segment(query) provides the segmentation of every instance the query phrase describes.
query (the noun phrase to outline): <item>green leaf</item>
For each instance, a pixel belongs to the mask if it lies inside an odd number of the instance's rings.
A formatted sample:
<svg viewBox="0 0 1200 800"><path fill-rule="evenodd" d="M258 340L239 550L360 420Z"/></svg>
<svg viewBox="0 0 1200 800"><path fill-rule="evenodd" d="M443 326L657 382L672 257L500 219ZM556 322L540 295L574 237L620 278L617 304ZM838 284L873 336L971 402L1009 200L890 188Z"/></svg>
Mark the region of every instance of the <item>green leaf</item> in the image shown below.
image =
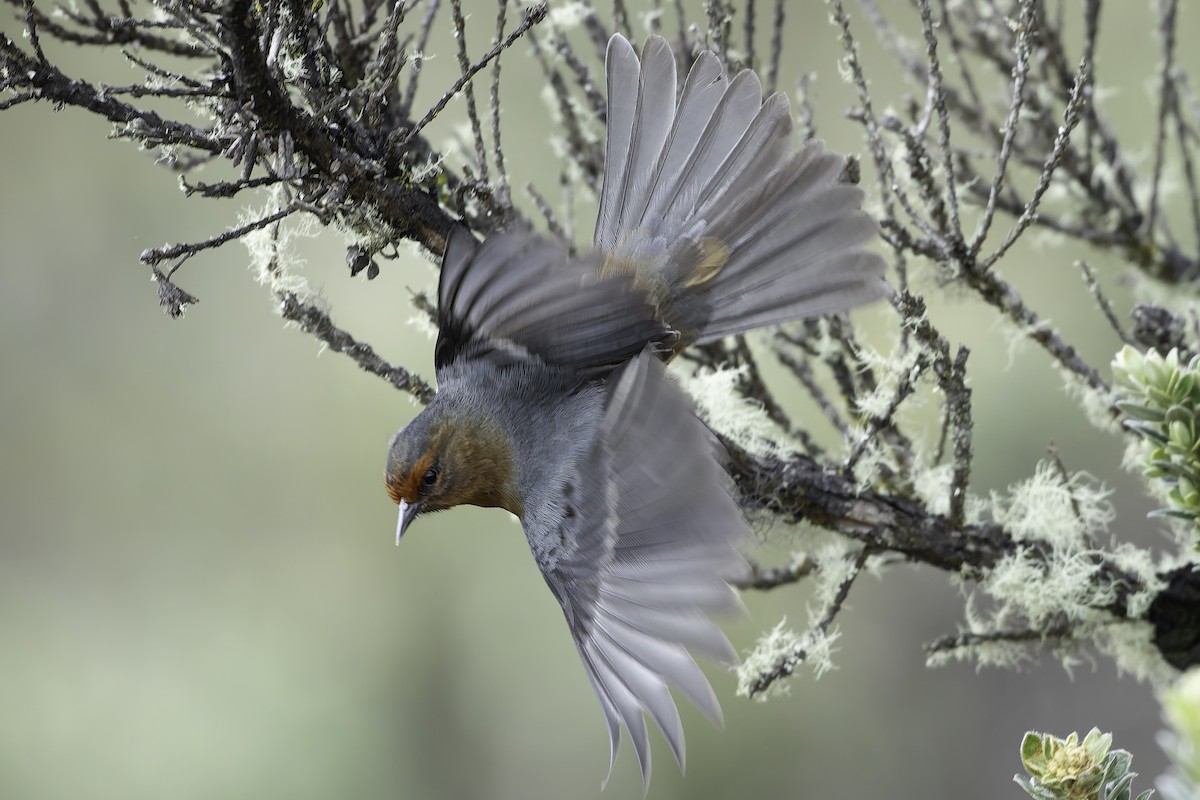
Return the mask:
<svg viewBox="0 0 1200 800"><path fill-rule="evenodd" d="M1043 772L1051 754L1044 751L1048 741L1044 743L1042 735L1034 732L1027 732L1022 739L1020 751L1022 765L1030 774L1040 776ZM1047 736L1047 741L1051 738Z"/></svg>
<svg viewBox="0 0 1200 800"><path fill-rule="evenodd" d="M1169 411L1175 406L1172 405L1173 399L1171 395L1163 389L1156 386L1149 386L1146 391L1146 396L1150 402Z"/></svg>
<svg viewBox="0 0 1200 800"><path fill-rule="evenodd" d="M1192 409L1179 405L1170 405L1167 409L1165 415L1165 419L1168 425L1175 422L1179 422L1190 425L1194 420L1194 413Z"/></svg>
<svg viewBox="0 0 1200 800"><path fill-rule="evenodd" d="M1111 752L1104 761L1105 769L1105 778L1109 781L1126 774L1130 769L1132 761L1132 756L1129 752L1122 749L1118 749Z"/></svg>
<svg viewBox="0 0 1200 800"><path fill-rule="evenodd" d="M1196 373L1189 371L1187 372L1179 373L1179 379L1174 388L1173 394L1177 399L1180 402L1190 399L1191 394L1196 385Z"/></svg>
<svg viewBox="0 0 1200 800"><path fill-rule="evenodd" d="M1195 520L1197 515L1191 511L1181 509L1169 508L1158 508L1147 513L1147 517L1158 518L1171 518L1187 520Z"/></svg>
<svg viewBox="0 0 1200 800"><path fill-rule="evenodd" d="M1037 780L1026 775L1016 774L1013 779L1026 793L1037 800L1059 800L1058 795L1044 786L1037 782Z"/></svg>
<svg viewBox="0 0 1200 800"><path fill-rule="evenodd" d="M1162 473L1159 477L1166 475L1191 477L1192 473L1191 469L1175 461L1168 459L1153 459L1150 462L1152 468Z"/></svg>
<svg viewBox="0 0 1200 800"><path fill-rule="evenodd" d="M1123 425L1128 429L1144 437L1163 444L1168 443L1168 438L1161 430L1159 426L1144 421L1126 420Z"/></svg>
<svg viewBox="0 0 1200 800"><path fill-rule="evenodd" d="M1165 417L1165 412L1160 408L1156 408L1132 401L1118 401L1116 405L1119 410L1128 416L1136 419L1154 422L1162 422Z"/></svg>
<svg viewBox="0 0 1200 800"><path fill-rule="evenodd" d="M1192 423L1190 419L1186 422L1177 419L1169 422L1168 433L1171 443L1185 452L1191 449L1195 441L1194 433L1192 429Z"/></svg>
<svg viewBox="0 0 1200 800"><path fill-rule="evenodd" d="M1127 800L1131 791L1130 787L1134 778L1136 777L1136 773L1128 772L1121 777L1105 785L1104 790L1101 796L1103 800Z"/></svg>

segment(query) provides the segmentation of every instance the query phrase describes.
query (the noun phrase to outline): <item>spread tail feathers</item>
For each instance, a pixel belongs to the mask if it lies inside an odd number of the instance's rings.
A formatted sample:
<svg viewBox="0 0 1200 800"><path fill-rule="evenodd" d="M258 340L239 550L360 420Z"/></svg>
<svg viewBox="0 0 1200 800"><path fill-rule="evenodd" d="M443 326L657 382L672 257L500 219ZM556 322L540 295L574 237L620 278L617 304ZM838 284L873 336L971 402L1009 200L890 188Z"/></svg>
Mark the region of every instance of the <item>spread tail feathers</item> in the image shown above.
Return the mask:
<svg viewBox="0 0 1200 800"><path fill-rule="evenodd" d="M861 210L862 190L839 181L844 161L817 141L795 148L789 102L779 93L763 101L758 77L747 70L730 79L715 54L703 52L687 75L677 100L675 59L665 39L648 37L640 61L629 42L618 34L610 40L607 55L608 109L605 169L594 243L608 272L636 271L640 280L666 298L669 322L683 333L683 343L704 342L767 325L839 311L880 298L890 291L882 279L885 261L864 247L877 236L877 224Z"/></svg>

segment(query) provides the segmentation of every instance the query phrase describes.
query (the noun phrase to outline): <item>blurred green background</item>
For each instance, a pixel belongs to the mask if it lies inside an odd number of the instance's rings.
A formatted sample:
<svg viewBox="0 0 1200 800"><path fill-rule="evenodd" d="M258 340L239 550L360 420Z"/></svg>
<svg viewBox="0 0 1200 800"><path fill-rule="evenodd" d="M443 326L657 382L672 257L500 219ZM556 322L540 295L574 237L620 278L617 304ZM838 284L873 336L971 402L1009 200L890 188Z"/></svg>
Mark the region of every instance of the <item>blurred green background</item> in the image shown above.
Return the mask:
<svg viewBox="0 0 1200 800"><path fill-rule="evenodd" d="M280 321L237 244L192 260L176 280L202 300L179 322L164 317L138 255L145 247L201 238L234 224L245 201L185 200L171 175L127 143L106 141L108 125L72 109L57 113L43 103L0 113L0 454L0 798L574 798L599 796L608 752L601 715L554 600L536 572L518 525L501 512L464 509L421 520L398 550L392 543L395 510L381 488L386 439L416 410L411 401ZM1081 665L1071 678L1050 658L1016 672L924 668L921 644L957 629L964 600L941 573L901 567L856 585L841 619L837 670L818 680L802 671L786 696L761 705L735 697L733 675L709 670L728 717L724 732L685 709L690 765L682 778L658 739L653 797L1016 797L1017 748L1024 730L1110 729L1146 777L1165 763L1154 742L1159 711L1150 688L1119 677L1109 661ZM970 347L976 421L974 491L983 495L1028 475L1053 441L1071 469L1084 469L1117 488L1115 538L1158 547L1165 541L1143 517L1149 506L1118 465L1121 446L1086 425L1042 352L1024 345L1011 354L1008 328L989 310L952 289L932 294L936 321ZM337 321L389 358L431 373L429 339L409 325L408 287L430 287L434 272L419 256L387 263L375 282L348 279L341 236L328 230L303 245L306 279L326 297ZM1005 276L1095 364L1105 364L1119 343L1097 313L1071 260L1087 254L1124 313L1130 304L1121 265L1109 257L1033 238L1003 263ZM1158 59L1146 3L1107 4L1098 81L1118 91L1104 107L1139 154L1147 154L1155 104L1147 86ZM862 150L861 133L840 115L852 97L834 69L839 53L824 3L790 3L782 87L812 70L819 133L839 150ZM558 169L546 169L546 112L536 65L520 45L506 60L506 141L516 192L531 181L553 196ZM727 627L741 649L785 615L802 626L807 593L799 587L746 597L753 618ZM137 78L119 59L46 44L69 73L121 83ZM901 83L859 18L867 67L880 105L901 105ZM445 27L433 39L423 96L431 103L456 74ZM624 751L604 797L640 797L636 763ZM484 50L494 6L470 2L478 17L471 50ZM430 136L448 140L463 108L457 102ZM0 27L16 38L23 27L8 7ZM1180 38L1196 24L1185 7Z"/></svg>

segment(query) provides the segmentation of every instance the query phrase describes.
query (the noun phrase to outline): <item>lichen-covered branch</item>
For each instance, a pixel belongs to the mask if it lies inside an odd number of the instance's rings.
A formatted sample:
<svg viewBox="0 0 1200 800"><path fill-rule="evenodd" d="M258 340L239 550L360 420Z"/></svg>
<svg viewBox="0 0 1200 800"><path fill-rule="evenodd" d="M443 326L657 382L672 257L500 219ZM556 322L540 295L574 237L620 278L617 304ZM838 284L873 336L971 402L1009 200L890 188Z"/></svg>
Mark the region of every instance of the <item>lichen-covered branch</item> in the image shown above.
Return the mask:
<svg viewBox="0 0 1200 800"><path fill-rule="evenodd" d="M878 349L843 316L691 349L673 367L726 447L741 504L763 529L804 523L830 538L781 566L757 565L742 589L779 592L800 581L814 585L819 601L804 633L775 628L741 673L746 694L775 689L806 660L826 664L847 594L858 574L901 560L944 572L965 590L963 626L929 646L930 662L960 657L1007 664L1043 647L1065 656L1090 647L1141 673L1200 663L1200 603L1191 529L1173 528L1179 548L1162 554L1111 541L1108 490L1068 467L1070 452L1030 466L1029 478L987 497L974 486L975 375L988 368L926 312L942 286L980 299L991 316L1040 348L1073 383L1082 416L1131 447L1146 427L1128 423L1111 393L1107 359L1095 364L1044 316L1050 299L1019 294L1006 270L1018 245L1038 230L1120 258L1148 280L1187 293L1200 275L1200 193L1196 171L1200 105L1182 63L1182 3L1158 0L1145 23L1161 44L1161 60L1142 71L1155 84L1147 114L1154 123L1151 141L1124 141L1101 103L1103 0L1048 11L1040 0L880 3L875 0L830 0L828 36L842 48L841 71L855 98L847 113L863 132L842 177L864 185L894 267L889 344ZM283 319L423 403L434 395L429 381L405 366L386 362L292 272L289 238L335 227L346 240L348 272L373 278L407 239L437 258L454 224L482 234L510 225L539 224L573 248L584 248L591 232L578 218L603 169L603 51L610 33L670 35L683 61L713 49L730 70L757 68L768 90L791 86L803 135L812 136L819 120L807 96L814 77L781 74L789 21L798 14L824 16L787 3L705 2L692 19L680 2L545 3L528 6L496 0L485 15L460 0L221 0L119 0L112 6L5 0L25 38L0 33L0 110L37 103L75 107L113 124L113 136L151 150L187 195L263 205L207 238L144 251L166 313L176 317L199 300L186 290L191 265L233 242L244 242ZM562 164L543 176L512 174L500 105L521 87L506 82L512 52L533 55L555 127L544 136L563 156ZM1128 344L1186 364L1200 349L1200 324L1161 307L1142 305L1126 325L1101 289L1103 259L1088 259L1079 296ZM136 81L115 87L64 71L59 58L66 47L107 49L136 71ZM430 137L450 104L461 97L468 117L466 164L452 167ZM879 97L862 53L878 45L909 82L905 96ZM781 369L818 409L806 420L793 415L775 377ZM435 52L458 73L418 104ZM908 419L909 408L932 401L939 413L933 434ZM1166 213L1171 186L1187 195L1183 214ZM218 180L199 181L195 171L215 163L226 167ZM410 301L422 316L434 311L420 293ZM1171 451L1183 463L1196 436ZM1163 410L1161 438L1178 421Z"/></svg>

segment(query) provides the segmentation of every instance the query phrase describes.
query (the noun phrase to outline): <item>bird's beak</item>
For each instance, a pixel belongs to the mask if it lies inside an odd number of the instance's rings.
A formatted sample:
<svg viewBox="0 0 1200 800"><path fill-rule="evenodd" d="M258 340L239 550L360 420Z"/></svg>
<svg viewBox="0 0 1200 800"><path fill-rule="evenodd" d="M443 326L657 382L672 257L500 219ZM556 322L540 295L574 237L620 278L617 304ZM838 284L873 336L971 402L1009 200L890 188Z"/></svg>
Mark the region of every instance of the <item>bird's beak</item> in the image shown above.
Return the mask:
<svg viewBox="0 0 1200 800"><path fill-rule="evenodd" d="M419 511L420 507L420 502L410 503L402 499L399 501L399 509L398 522L396 532L396 544L400 545L400 540L407 528Z"/></svg>

